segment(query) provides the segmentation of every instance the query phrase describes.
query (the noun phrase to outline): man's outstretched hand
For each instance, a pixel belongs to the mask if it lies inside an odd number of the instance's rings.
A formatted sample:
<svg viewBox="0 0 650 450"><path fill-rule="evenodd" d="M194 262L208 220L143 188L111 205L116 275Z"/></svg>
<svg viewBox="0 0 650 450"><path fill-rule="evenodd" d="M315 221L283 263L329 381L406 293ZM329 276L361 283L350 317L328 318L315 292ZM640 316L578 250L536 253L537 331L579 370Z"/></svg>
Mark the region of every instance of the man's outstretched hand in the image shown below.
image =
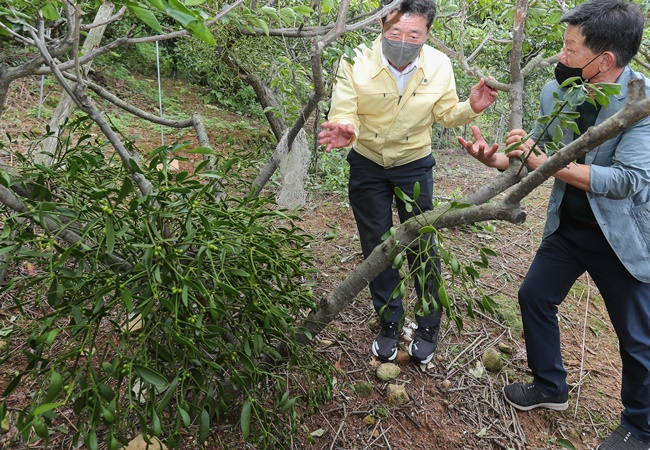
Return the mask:
<svg viewBox="0 0 650 450"><path fill-rule="evenodd" d="M487 166L503 170L507 169L509 164L509 160L507 156L502 153L496 153L498 149L499 145L495 143L490 146L485 140L477 126L473 126L471 127L475 140L474 142L466 140L459 136L457 138L459 142L466 150L469 154Z"/></svg>
<svg viewBox="0 0 650 450"><path fill-rule="evenodd" d="M343 124L332 122L327 122L327 121L322 124L322 130L318 135L318 143L322 145L326 145L325 151L328 152L333 148L339 148L346 147L350 145L355 136L354 127L352 124Z"/></svg>

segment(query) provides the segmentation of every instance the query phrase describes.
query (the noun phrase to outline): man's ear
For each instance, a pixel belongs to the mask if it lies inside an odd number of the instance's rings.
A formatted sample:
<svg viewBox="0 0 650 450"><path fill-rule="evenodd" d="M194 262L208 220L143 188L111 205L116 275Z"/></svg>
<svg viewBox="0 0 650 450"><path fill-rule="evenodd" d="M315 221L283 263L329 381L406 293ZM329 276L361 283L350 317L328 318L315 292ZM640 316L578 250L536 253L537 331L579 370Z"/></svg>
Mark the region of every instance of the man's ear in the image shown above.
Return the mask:
<svg viewBox="0 0 650 450"><path fill-rule="evenodd" d="M601 61L601 66L603 70L601 71L606 71L611 69L613 68L617 68L617 64L616 57L613 52L609 51L607 51L603 53L603 57Z"/></svg>

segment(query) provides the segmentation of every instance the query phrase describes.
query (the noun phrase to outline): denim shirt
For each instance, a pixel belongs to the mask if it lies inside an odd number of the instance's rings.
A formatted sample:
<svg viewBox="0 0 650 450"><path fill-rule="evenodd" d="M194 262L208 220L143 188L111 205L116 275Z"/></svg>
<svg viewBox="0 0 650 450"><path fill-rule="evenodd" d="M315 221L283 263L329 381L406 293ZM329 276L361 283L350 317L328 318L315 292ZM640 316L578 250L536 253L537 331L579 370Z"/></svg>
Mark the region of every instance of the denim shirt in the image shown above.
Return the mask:
<svg viewBox="0 0 650 450"><path fill-rule="evenodd" d="M588 152L584 163L591 166L590 179L590 192L586 192L588 200L598 224L615 253L631 275L642 282L650 283L650 117L645 117L627 130ZM628 65L617 80L622 87L620 95L610 97L610 103L607 107L603 106L596 120L596 127L622 109L627 102L628 82L633 78L643 79L646 87L646 95L650 98L650 81L642 74L635 72ZM549 200L547 218L543 235L544 239L560 227L560 207L567 183L556 179ZM554 106L553 92L563 93L555 80L546 84L542 92L540 115L548 115ZM565 133L563 141L567 143L577 139L570 130L563 130ZM552 124L541 141L550 140L556 124Z"/></svg>

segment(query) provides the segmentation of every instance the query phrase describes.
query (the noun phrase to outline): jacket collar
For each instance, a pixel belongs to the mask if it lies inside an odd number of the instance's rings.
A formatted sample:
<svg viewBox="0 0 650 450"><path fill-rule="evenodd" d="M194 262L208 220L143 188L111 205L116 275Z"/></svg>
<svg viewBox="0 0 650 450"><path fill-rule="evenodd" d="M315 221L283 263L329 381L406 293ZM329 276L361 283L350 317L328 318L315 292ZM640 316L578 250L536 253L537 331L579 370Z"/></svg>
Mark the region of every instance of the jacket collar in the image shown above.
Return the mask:
<svg viewBox="0 0 650 450"><path fill-rule="evenodd" d="M626 99L628 95L628 84L631 79L633 74L630 66L626 66L621 74L618 78L616 82L621 85L621 92L617 95L615 97L617 100L622 101Z"/></svg>

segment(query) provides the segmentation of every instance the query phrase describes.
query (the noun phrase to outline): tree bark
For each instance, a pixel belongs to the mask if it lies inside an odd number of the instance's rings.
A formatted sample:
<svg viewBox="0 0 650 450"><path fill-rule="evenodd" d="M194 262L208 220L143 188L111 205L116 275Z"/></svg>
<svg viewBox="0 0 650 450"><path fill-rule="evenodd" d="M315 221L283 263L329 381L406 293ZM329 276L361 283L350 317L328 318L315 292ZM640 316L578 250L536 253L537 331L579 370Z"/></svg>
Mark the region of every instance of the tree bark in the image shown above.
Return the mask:
<svg viewBox="0 0 650 450"><path fill-rule="evenodd" d="M515 7L512 49L509 56L510 62L510 79L509 102L510 109L509 124L509 130L523 128L523 121L524 113L523 109L524 89L524 79L520 65L522 60L522 48L525 35L524 30L527 16L528 0L517 0Z"/></svg>

